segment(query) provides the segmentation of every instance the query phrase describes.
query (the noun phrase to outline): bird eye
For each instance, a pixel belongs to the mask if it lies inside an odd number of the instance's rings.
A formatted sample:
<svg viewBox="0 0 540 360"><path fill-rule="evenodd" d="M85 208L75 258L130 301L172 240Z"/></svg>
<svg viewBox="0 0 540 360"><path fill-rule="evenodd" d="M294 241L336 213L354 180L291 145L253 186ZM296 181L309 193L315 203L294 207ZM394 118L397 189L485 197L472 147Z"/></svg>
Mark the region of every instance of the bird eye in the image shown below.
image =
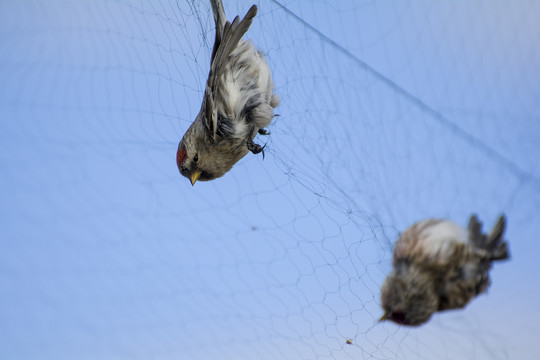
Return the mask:
<svg viewBox="0 0 540 360"><path fill-rule="evenodd" d="M193 161L196 163L198 162L198 155L197 153L194 157Z"/></svg>

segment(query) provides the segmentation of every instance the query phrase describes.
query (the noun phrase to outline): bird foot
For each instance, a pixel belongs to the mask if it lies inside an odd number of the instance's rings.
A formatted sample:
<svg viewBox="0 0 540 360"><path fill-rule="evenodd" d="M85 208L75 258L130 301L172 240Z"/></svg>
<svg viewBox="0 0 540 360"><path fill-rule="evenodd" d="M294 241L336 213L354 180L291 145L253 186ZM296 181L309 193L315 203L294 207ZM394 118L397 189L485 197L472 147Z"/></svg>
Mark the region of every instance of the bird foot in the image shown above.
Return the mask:
<svg viewBox="0 0 540 360"><path fill-rule="evenodd" d="M261 135L270 135L270 132L265 129L262 128L258 130L258 133Z"/></svg>
<svg viewBox="0 0 540 360"><path fill-rule="evenodd" d="M266 145L265 146L261 146L250 141L251 142L247 142L247 146L248 150L252 152L253 154L257 154L262 152L263 158L263 160L265 155L264 152L264 148Z"/></svg>

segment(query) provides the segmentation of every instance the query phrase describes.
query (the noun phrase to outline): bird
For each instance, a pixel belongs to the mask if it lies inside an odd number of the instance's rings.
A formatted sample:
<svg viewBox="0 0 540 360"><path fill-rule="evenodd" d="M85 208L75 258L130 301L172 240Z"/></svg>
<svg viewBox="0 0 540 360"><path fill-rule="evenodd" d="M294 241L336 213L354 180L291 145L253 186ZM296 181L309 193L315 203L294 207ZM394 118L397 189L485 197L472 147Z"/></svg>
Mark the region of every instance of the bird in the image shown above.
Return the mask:
<svg viewBox="0 0 540 360"><path fill-rule="evenodd" d="M509 259L508 243L503 239L506 223L506 217L502 214L489 234L482 234L482 224L474 213L470 218L466 229L451 221L443 219L430 219L419 221L405 230L396 241L393 252L393 268L381 287L381 303L384 313L379 321L389 320L401 325L416 326L426 323L435 312L465 307L476 296L486 291L490 283L489 271L493 261Z"/></svg>
<svg viewBox="0 0 540 360"><path fill-rule="evenodd" d="M256 4L251 7L241 21L237 15L232 22L227 21L222 0L210 0L215 22L215 37L210 64L210 69L200 112L182 137L177 150L177 165L181 174L190 180L192 185L197 181L209 181L223 176L242 158L250 152L257 154L262 152L264 158L264 147L254 142L256 134L268 135L267 127L274 116L274 110L279 104L280 100L278 95L274 93L274 85L270 69L263 53L256 48L249 40L242 40L243 35L248 31L258 10Z"/></svg>

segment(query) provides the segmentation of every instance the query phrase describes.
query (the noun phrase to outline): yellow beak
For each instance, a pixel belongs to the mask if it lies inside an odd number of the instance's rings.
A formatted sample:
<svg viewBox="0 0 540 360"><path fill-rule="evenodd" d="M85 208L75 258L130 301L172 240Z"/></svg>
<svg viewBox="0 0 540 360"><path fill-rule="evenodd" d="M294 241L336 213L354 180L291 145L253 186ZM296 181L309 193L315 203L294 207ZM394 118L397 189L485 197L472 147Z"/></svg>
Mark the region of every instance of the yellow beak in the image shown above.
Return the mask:
<svg viewBox="0 0 540 360"><path fill-rule="evenodd" d="M197 181L200 176L201 172L197 170L195 171L191 174L190 180L193 187L196 181Z"/></svg>
<svg viewBox="0 0 540 360"><path fill-rule="evenodd" d="M387 320L390 314L386 312L385 312L378 321L379 322L381 322Z"/></svg>

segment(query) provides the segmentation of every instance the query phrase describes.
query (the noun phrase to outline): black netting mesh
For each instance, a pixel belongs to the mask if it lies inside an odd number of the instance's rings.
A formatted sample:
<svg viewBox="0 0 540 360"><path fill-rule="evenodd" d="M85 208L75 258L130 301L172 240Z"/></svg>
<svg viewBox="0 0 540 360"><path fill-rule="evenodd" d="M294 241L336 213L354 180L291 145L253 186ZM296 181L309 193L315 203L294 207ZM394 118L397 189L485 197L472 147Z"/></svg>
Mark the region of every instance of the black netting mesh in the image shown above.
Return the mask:
<svg viewBox="0 0 540 360"><path fill-rule="evenodd" d="M533 359L538 353L540 291L536 284L540 197L540 92L539 1L262 1L248 36L267 56L281 100L269 137L257 138L266 148L266 158L249 154L221 179L194 185L179 175L175 162L177 143L200 109L213 42L214 28L209 1L3 1L0 5L0 341L0 358L11 359ZM382 313L379 302L380 285L391 267L391 246L401 230L424 217L446 217L464 225L473 211L491 228L499 213L507 214L512 261L494 266L490 291L473 301L466 309L438 314L421 328L403 328L391 323L376 323ZM252 3L243 0L224 1L228 18L245 13Z"/></svg>

